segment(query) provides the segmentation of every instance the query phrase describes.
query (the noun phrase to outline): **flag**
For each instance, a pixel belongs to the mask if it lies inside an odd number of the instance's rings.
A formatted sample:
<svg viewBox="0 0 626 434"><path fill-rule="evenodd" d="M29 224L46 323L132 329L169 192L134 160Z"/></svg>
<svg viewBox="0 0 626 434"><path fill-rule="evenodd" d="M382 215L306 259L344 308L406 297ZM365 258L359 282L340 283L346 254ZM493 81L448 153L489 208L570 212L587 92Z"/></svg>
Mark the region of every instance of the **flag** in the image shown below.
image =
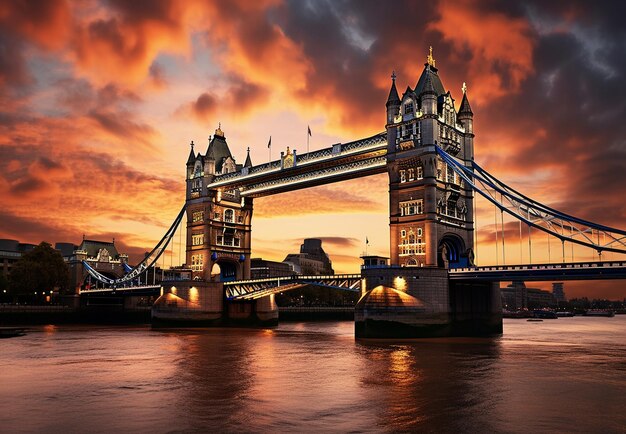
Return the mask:
<svg viewBox="0 0 626 434"><path fill-rule="evenodd" d="M268 146L266 147L271 148L271 135L268 142Z"/></svg>
<svg viewBox="0 0 626 434"><path fill-rule="evenodd" d="M311 130L309 126L307 126L308 130L308 136L312 136Z"/></svg>

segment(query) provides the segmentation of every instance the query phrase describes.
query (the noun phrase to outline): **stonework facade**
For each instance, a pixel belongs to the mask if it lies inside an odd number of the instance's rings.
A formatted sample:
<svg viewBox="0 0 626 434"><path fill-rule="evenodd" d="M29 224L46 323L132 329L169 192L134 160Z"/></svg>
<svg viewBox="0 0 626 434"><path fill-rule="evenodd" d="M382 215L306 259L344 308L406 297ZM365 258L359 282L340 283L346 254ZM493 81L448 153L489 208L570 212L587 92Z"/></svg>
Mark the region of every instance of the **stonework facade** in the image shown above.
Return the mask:
<svg viewBox="0 0 626 434"><path fill-rule="evenodd" d="M390 253L392 265L450 267L467 266L473 262L474 221L473 216L473 191L437 154L435 147L438 146L468 167L473 159L473 116L464 87L463 98L459 111L455 111L451 93L444 88L433 59L430 57L414 89L408 86L400 99L395 84L395 73L392 77L392 84L387 103L387 153L390 199Z"/></svg>
<svg viewBox="0 0 626 434"><path fill-rule="evenodd" d="M221 281L248 279L250 270L251 223L253 207L252 199L240 197L239 190L215 189L207 188L215 176L240 170L245 166L237 164L228 147L225 136L220 126L211 140L205 155L194 153L193 144L187 163L187 233L186 264L191 268L194 279L211 280L211 273L216 273L215 264L219 265L219 273ZM245 165L251 165L249 155Z"/></svg>

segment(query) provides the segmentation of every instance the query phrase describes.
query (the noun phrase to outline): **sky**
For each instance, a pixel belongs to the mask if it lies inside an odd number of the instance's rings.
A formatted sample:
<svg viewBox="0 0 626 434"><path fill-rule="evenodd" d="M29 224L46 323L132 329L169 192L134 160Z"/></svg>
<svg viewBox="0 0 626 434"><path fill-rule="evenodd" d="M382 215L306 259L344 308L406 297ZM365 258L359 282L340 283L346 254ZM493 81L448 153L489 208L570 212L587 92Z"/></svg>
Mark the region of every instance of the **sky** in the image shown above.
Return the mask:
<svg viewBox="0 0 626 434"><path fill-rule="evenodd" d="M484 168L525 194L567 213L613 227L626 228L626 25L626 3L610 1L356 1L95 1L2 1L0 5L0 237L33 243L42 241L80 243L81 238L115 240L119 250L136 258L155 245L183 205L185 168L191 139L203 154L219 122L237 162L243 163L248 146L254 165L269 161L267 141L271 135L274 158L286 147L306 151L307 126L311 126L311 151L383 132L391 72L396 70L398 89L415 86L431 45L443 83L459 106L463 81L474 113L476 159ZM389 255L387 175L379 175L254 200L253 257L281 260L307 237L320 237L338 272L357 272L367 236L369 253ZM493 209L479 202L477 261L483 265L496 263ZM567 296L626 298L626 282L567 283ZM519 241L517 223L505 220L506 262L529 262L524 240ZM560 247L537 234L533 240L533 261L561 261ZM575 250L575 260L593 260L593 252Z"/></svg>

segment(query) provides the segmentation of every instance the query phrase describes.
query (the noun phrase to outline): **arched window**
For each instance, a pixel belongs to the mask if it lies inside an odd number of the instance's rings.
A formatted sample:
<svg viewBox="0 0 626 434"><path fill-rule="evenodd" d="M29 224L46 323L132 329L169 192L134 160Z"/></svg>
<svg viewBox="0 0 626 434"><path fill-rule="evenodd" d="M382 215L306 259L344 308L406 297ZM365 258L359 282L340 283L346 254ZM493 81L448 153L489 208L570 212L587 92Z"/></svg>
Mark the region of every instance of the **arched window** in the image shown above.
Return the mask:
<svg viewBox="0 0 626 434"><path fill-rule="evenodd" d="M224 213L224 221L226 222L233 223L234 221L234 211L231 209L226 209Z"/></svg>

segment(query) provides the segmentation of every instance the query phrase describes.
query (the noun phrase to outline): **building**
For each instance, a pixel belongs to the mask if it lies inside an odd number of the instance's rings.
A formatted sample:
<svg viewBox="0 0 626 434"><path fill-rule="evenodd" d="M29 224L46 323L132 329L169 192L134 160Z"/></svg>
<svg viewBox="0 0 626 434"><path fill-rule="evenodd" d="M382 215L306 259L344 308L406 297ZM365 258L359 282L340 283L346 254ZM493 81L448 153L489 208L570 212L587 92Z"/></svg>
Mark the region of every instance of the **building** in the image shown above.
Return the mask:
<svg viewBox="0 0 626 434"><path fill-rule="evenodd" d="M23 254L34 249L35 245L34 244L22 243L16 240L4 239L0 239L0 273L4 275L7 279L14 263L16 262L21 258Z"/></svg>
<svg viewBox="0 0 626 434"><path fill-rule="evenodd" d="M308 275L330 275L334 274L332 263L330 259L322 247L322 240L311 238L305 239L300 248L300 253L287 255L283 262L291 264L294 270L297 274Z"/></svg>
<svg viewBox="0 0 626 434"><path fill-rule="evenodd" d="M454 101L449 90L445 89L436 67L431 48L423 71L414 88L408 86L400 99L395 83L396 75L392 73L392 82L386 106L387 152L387 166L389 178L390 222L390 264L404 266L424 266L452 268L467 266L473 264L473 242L474 232L473 209L473 191L438 153L434 145L438 145L464 165L470 167L474 156L473 113L469 103L465 84L459 111L455 111Z"/></svg>
<svg viewBox="0 0 626 434"><path fill-rule="evenodd" d="M564 291L564 283L562 282L553 282L552 285L552 293L557 303L563 303L567 301Z"/></svg>
<svg viewBox="0 0 626 434"><path fill-rule="evenodd" d="M94 240L83 239L80 245L76 246L70 254L72 244L68 243L57 243L56 248L64 254L64 259L68 263L70 270L70 289L76 292L88 285L96 285L96 281L92 280L88 272L83 263L84 261L95 270L110 278L119 278L125 275L128 271L128 255L123 253L119 253L115 244L115 240L110 242Z"/></svg>
<svg viewBox="0 0 626 434"><path fill-rule="evenodd" d="M293 268L293 265L289 263L266 260L259 258L251 258L251 268L250 279L260 279L264 278L288 276L296 274Z"/></svg>
<svg viewBox="0 0 626 434"><path fill-rule="evenodd" d="M212 138L209 136L209 144L205 154L195 153L193 141L187 163L187 188L186 195L187 217L187 234L186 263L191 266L193 278L209 281L215 264L219 265L221 281L248 279L250 270L252 198L242 198L238 189L228 190L211 189L207 188L216 176L247 170L252 164L249 151L244 165L237 164L231 153L220 125Z"/></svg>
<svg viewBox="0 0 626 434"><path fill-rule="evenodd" d="M526 287L525 283L521 281L514 281L505 288L501 288L502 304L505 309L512 311L516 310L549 307L557 306L556 299L551 292L535 288L530 288Z"/></svg>
<svg viewBox="0 0 626 434"><path fill-rule="evenodd" d="M364 255L360 257L363 259L363 263L362 268L377 268L381 267L383 268L388 267L389 258L375 255Z"/></svg>

